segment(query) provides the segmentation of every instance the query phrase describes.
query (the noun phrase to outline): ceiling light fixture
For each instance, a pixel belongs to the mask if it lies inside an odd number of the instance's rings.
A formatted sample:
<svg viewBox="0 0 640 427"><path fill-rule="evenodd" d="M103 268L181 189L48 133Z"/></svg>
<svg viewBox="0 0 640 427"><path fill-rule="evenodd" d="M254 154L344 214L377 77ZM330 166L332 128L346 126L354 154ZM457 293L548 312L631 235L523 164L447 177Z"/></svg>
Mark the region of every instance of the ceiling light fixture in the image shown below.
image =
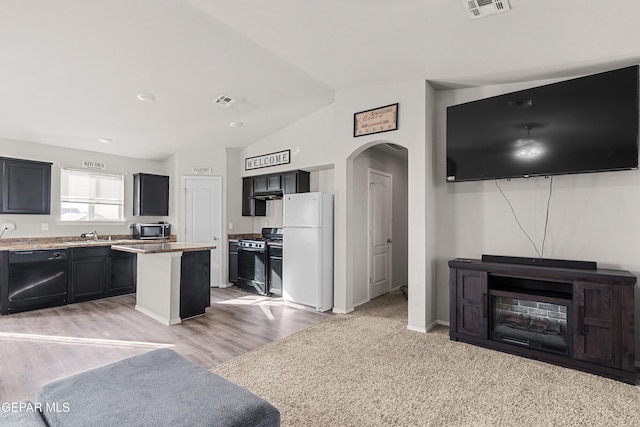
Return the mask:
<svg viewBox="0 0 640 427"><path fill-rule="evenodd" d="M143 102L155 102L156 100L155 94L144 92L136 94L137 99Z"/></svg>

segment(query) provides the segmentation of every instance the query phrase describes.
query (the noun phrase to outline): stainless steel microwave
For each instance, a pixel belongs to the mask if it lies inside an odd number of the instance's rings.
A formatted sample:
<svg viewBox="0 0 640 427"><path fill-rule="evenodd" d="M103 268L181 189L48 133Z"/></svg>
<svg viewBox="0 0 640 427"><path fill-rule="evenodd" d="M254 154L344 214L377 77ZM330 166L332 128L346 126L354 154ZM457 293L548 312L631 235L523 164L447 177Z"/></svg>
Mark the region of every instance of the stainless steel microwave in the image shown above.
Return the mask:
<svg viewBox="0 0 640 427"><path fill-rule="evenodd" d="M166 239L170 238L171 228L170 224L162 223L136 223L131 225L133 238L142 240L151 239Z"/></svg>

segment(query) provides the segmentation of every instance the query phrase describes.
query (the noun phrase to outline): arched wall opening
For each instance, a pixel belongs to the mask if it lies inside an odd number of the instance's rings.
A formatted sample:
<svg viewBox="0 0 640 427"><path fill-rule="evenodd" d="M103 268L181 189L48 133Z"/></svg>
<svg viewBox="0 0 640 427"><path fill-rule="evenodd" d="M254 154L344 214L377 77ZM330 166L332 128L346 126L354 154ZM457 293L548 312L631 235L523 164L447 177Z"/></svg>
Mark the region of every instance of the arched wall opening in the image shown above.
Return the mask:
<svg viewBox="0 0 640 427"><path fill-rule="evenodd" d="M355 307L370 300L370 277L372 273L372 262L370 258L370 246L371 227L369 219L371 207L369 201L370 194L369 181L370 171L380 172L391 177L389 181L391 185L390 228L390 241L388 246L389 268L388 291L408 285L408 149L396 141L386 140L376 140L357 148L347 159L347 205L348 219L347 236L348 276L353 278L347 282L350 286L349 292Z"/></svg>

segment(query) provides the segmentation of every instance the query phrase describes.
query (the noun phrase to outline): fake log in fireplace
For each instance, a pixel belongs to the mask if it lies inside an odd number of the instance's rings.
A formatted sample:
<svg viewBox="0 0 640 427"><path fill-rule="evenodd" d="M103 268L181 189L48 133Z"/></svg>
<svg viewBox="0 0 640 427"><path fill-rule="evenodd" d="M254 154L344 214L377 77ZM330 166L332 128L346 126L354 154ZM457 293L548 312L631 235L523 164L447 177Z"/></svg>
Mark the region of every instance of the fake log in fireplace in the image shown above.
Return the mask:
<svg viewBox="0 0 640 427"><path fill-rule="evenodd" d="M491 339L508 343L527 347L558 354L568 354L567 320L567 305L563 305L541 302L530 299L512 298L492 296L492 316Z"/></svg>

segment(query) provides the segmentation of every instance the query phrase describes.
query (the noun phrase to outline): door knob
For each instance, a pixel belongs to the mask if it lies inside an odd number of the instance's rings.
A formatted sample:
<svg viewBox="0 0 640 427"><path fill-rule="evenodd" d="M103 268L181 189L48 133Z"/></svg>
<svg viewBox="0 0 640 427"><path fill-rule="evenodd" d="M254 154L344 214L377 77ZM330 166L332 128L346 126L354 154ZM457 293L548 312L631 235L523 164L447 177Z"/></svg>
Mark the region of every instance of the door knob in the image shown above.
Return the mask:
<svg viewBox="0 0 640 427"><path fill-rule="evenodd" d="M387 239L387 243L392 243L392 239Z"/></svg>

